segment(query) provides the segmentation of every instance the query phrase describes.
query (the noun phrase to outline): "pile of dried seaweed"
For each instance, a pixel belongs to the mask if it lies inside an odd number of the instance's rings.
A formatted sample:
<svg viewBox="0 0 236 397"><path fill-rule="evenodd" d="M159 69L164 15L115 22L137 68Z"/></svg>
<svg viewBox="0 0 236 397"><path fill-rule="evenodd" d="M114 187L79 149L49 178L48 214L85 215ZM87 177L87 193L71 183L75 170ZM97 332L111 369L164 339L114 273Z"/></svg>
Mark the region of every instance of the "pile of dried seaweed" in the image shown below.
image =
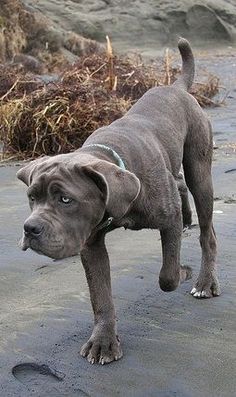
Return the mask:
<svg viewBox="0 0 236 397"><path fill-rule="evenodd" d="M60 75L57 81L46 84L37 77L16 73L2 66L0 81L0 139L3 143L4 150L1 158L12 157L23 159L35 157L44 154L55 154L68 152L80 147L88 136L97 128L110 123L125 113L135 101L140 98L150 87L173 83L179 73L179 69L170 66L168 53L162 64L158 65L153 63L149 65L143 63L140 57L129 59L124 57L113 56L112 50L108 40L108 50L106 54L96 54L89 56L83 56L75 65L71 66ZM203 107L213 103L211 98L218 92L219 82L216 77L211 77L203 84L197 84L193 86L193 94Z"/></svg>

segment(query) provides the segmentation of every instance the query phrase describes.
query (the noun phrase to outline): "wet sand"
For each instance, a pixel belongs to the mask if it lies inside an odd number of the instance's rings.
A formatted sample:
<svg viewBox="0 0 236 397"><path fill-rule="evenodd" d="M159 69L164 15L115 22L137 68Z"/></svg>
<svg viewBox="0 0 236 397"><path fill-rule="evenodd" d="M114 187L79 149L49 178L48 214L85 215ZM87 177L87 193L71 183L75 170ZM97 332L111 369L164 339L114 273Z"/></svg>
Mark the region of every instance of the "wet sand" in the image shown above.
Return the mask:
<svg viewBox="0 0 236 397"><path fill-rule="evenodd" d="M29 251L23 253L17 246L23 222L29 212L24 185L14 177L18 167L14 165L0 167L0 265L1 277L0 300L1 304L0 375L0 397L48 396L53 397L93 396L178 397L234 397L236 388L236 268L235 225L236 203L236 159L234 150L236 143L236 57L230 56L205 58L204 54L197 63L220 75L222 82L230 91L225 105L208 111L213 123L217 148L214 152L213 172L215 192L214 222L219 244L218 264L222 291L221 297L208 300L195 300L189 294L192 284L191 280L182 285L176 292L165 293L160 290L158 284L158 274L161 264L161 247L158 232L150 231L135 232L119 230L112 233L107 238L112 267L113 293L118 319L118 327L125 356L119 361L106 366L90 365L78 355L80 347L90 335L92 327L92 315L84 273L78 257L55 262ZM199 228L194 227L183 234L182 262L192 266L195 279L200 266ZM196 215L193 223L197 223Z"/></svg>

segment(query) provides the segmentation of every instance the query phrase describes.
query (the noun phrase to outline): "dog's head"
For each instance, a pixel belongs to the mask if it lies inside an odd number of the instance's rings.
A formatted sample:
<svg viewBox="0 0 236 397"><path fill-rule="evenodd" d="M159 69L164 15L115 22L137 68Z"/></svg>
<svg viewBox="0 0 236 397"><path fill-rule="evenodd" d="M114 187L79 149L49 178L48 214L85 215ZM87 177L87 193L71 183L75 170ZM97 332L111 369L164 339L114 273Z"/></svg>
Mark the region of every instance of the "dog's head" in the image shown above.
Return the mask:
<svg viewBox="0 0 236 397"><path fill-rule="evenodd" d="M78 254L88 239L101 222L105 214L116 219L121 219L127 212L140 191L140 181L132 172L122 170L117 166L104 160L99 160L90 155L79 155L68 154L51 157L44 157L31 162L17 172L17 177L29 187L27 193L31 210L31 214L25 222L21 246L23 250L30 248L37 252L56 259L62 258Z"/></svg>

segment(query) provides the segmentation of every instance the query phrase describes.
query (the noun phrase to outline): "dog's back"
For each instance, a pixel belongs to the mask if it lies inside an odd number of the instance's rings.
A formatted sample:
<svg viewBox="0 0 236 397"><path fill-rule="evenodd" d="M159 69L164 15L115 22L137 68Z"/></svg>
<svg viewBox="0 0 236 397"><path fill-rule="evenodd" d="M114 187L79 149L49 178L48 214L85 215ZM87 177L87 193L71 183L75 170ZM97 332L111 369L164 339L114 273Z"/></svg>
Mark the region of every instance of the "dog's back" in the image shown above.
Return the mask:
<svg viewBox="0 0 236 397"><path fill-rule="evenodd" d="M206 117L195 98L191 95L188 92L193 82L194 74L194 57L190 46L187 40L180 38L178 45L182 58L182 72L178 79L170 86L155 87L147 91L131 108L123 117L115 121L108 126L96 130L88 139L85 143L101 143L113 147L121 156L125 161L127 158L127 164L133 172L139 172L142 167L142 158L138 164L135 160L141 151L143 154L143 159L147 159L153 164L162 160L158 158L160 151L165 160L166 166L176 175L178 175L183 156L183 148L188 134L200 120L206 120ZM132 164L129 160L133 158Z"/></svg>

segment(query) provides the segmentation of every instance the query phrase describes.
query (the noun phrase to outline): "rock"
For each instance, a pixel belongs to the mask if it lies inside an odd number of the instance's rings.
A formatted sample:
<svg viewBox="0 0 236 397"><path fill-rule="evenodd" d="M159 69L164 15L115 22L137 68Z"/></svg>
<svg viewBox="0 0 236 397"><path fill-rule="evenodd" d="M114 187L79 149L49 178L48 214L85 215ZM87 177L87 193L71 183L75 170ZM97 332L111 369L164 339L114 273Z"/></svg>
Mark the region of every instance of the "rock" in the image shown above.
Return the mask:
<svg viewBox="0 0 236 397"><path fill-rule="evenodd" d="M57 27L65 32L72 31L94 40L105 42L105 35L109 35L116 47L124 49L154 47L176 43L177 36L181 35L190 39L194 44L229 43L236 43L236 5L235 0L178 0L174 1L150 0L134 0L129 2L125 0L74 0L68 1L64 0L37 0L37 9L49 17ZM28 6L35 7L35 0L23 0Z"/></svg>
<svg viewBox="0 0 236 397"><path fill-rule="evenodd" d="M16 54L13 59L12 65L17 64L21 64L23 68L27 71L29 71L36 74L41 74L43 71L43 66L41 62L39 60L32 56L24 54Z"/></svg>
<svg viewBox="0 0 236 397"><path fill-rule="evenodd" d="M22 15L22 4L17 0L1 0L0 15L0 62L4 62L12 58L15 54L20 52L24 50L26 43L26 35L19 22Z"/></svg>
<svg viewBox="0 0 236 397"><path fill-rule="evenodd" d="M52 71L56 62L54 58L58 58L61 65L66 54L65 62L77 56L103 50L106 36L109 35L116 49L124 51L134 49L148 53L149 49L170 45L176 45L177 37L182 36L190 39L194 45L231 44L236 43L236 5L235 0L178 0L174 1L166 0L134 0L129 2L125 0L53 0L1 0L0 17L0 62L5 62L20 53L29 54L44 62L50 64L47 71Z"/></svg>
<svg viewBox="0 0 236 397"><path fill-rule="evenodd" d="M216 13L213 9L207 6L199 4L196 4L189 8L186 14L186 22L193 38L196 37L202 41L206 40L221 41L231 41L231 37L229 28L227 26L224 22Z"/></svg>
<svg viewBox="0 0 236 397"><path fill-rule="evenodd" d="M73 54L77 56L84 55L88 55L92 53L104 51L104 46L100 43L94 40L87 39L71 31L64 33L64 39L63 44L65 48Z"/></svg>
<svg viewBox="0 0 236 397"><path fill-rule="evenodd" d="M72 32L55 23L54 18L50 19L43 10L38 10L34 2L32 6L20 0L1 0L0 13L0 63L7 63L11 62L12 65L19 65L22 70L38 74L56 72L68 64L68 62L74 62L78 55L99 51L104 47L96 41L82 37L75 32ZM82 31L83 26L80 24Z"/></svg>

